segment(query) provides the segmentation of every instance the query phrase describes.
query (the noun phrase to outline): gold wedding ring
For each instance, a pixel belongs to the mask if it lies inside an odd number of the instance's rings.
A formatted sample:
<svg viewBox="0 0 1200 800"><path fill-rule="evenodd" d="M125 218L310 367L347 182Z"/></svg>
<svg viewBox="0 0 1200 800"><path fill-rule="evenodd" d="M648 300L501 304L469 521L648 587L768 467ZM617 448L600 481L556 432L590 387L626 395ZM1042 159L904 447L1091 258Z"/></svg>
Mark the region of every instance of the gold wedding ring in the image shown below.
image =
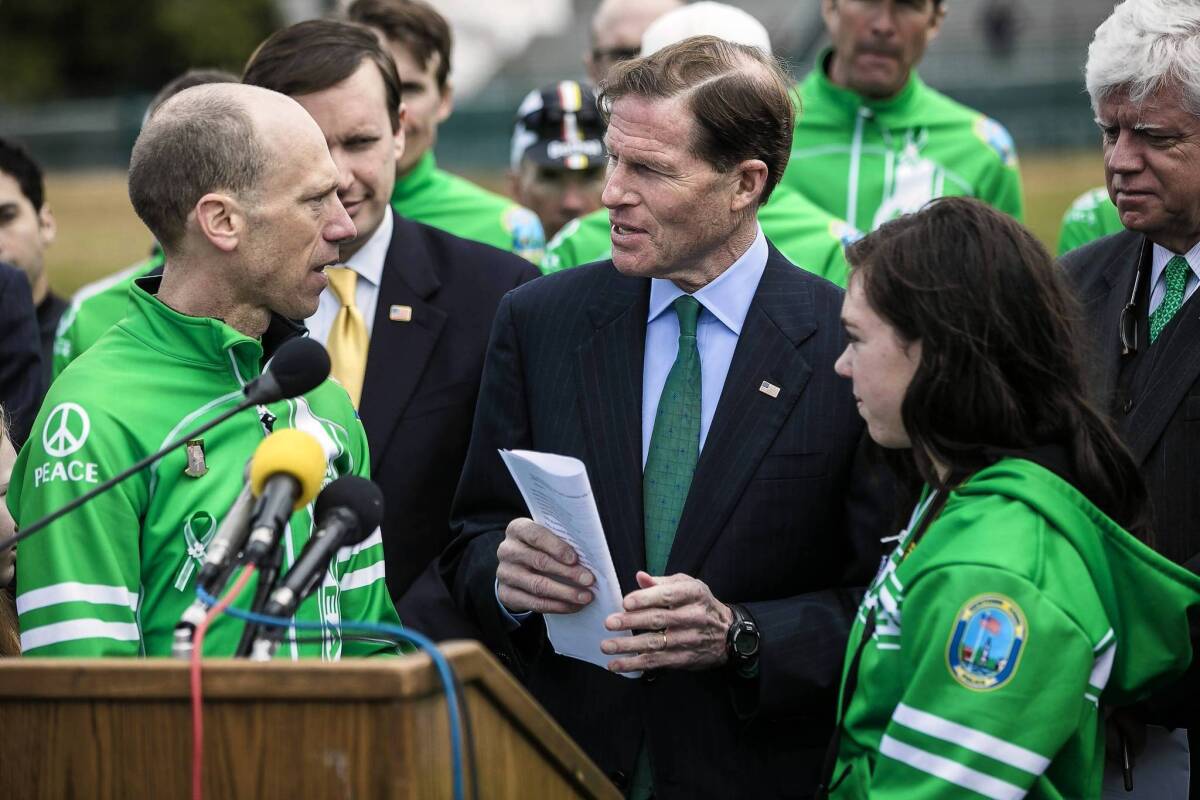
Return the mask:
<svg viewBox="0 0 1200 800"><path fill-rule="evenodd" d="M660 649L663 650L667 649L668 643L667 630L663 628L660 632L662 636L662 641Z"/></svg>

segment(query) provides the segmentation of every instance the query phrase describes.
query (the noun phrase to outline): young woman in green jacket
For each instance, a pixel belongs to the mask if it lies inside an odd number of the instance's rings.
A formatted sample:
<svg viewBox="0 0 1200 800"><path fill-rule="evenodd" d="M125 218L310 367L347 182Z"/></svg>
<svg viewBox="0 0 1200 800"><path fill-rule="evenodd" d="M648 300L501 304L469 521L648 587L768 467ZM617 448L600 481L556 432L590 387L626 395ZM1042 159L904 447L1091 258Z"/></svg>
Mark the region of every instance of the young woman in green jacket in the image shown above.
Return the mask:
<svg viewBox="0 0 1200 800"><path fill-rule="evenodd" d="M915 510L863 599L847 649L836 737L827 762L825 792L835 798L1099 797L1103 773L1105 707L1135 701L1181 672L1190 660L1186 607L1200 603L1200 578L1161 557L1127 531L1141 529L1146 495L1134 461L1086 398L1072 300L1048 253L1021 224L973 199L947 198L885 225L848 249L852 271L842 316L850 340L835 369L849 380L871 436L919 490Z"/></svg>

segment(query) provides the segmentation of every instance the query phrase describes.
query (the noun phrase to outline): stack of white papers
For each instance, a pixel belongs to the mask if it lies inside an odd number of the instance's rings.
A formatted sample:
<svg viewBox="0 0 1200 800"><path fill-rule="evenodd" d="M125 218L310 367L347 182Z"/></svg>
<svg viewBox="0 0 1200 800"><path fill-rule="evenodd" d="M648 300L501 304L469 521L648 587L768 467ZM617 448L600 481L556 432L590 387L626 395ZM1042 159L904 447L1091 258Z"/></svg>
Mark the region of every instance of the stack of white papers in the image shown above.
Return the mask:
<svg viewBox="0 0 1200 800"><path fill-rule="evenodd" d="M544 614L549 639L557 653L604 667L613 658L600 650L600 642L605 639L632 635L629 631L611 632L604 627L605 617L623 610L621 591L584 464L576 458L524 450L501 450L500 454L513 477L534 520L567 542L577 553L581 565L593 574L596 582L590 587L595 599L576 614ZM638 677L641 672L623 673L628 677Z"/></svg>

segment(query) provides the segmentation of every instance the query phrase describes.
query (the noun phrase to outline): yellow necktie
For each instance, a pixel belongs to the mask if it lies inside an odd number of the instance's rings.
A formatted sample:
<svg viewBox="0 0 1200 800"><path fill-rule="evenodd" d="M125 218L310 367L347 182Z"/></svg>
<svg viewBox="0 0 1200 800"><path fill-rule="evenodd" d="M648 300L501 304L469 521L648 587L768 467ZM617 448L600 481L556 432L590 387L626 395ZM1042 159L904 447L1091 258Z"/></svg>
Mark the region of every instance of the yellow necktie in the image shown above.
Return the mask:
<svg viewBox="0 0 1200 800"><path fill-rule="evenodd" d="M355 294L358 274L349 268L327 268L325 272L330 282L330 287L340 302L341 306L328 336L327 347L332 363L331 375L346 389L355 408L359 407L369 343L369 338L363 316L355 303Z"/></svg>

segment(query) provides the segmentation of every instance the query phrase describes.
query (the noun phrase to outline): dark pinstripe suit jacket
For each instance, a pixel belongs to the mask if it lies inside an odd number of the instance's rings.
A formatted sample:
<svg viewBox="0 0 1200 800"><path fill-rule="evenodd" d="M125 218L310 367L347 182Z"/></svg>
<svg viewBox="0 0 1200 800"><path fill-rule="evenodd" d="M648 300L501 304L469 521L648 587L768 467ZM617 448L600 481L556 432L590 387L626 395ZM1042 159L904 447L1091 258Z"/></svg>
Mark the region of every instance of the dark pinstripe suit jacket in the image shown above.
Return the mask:
<svg viewBox="0 0 1200 800"><path fill-rule="evenodd" d="M1118 433L1138 463L1149 492L1154 547L1168 557L1200 573L1200 291L1186 302L1151 347L1148 336L1147 309L1149 290L1151 244L1142 234L1124 230L1066 254L1061 261L1084 306L1085 340L1091 346L1087 360L1090 387L1097 405L1110 416ZM1162 724L1200 729L1200 659L1196 660L1182 681L1149 702L1145 716ZM1137 305L1138 353L1123 357L1118 326L1122 310L1129 301L1138 269L1144 271ZM1121 388L1122 359L1138 358L1136 378ZM1194 760L1200 741L1200 731L1191 735Z"/></svg>
<svg viewBox="0 0 1200 800"><path fill-rule="evenodd" d="M586 464L622 589L635 590L635 571L644 567L640 420L649 280L621 276L608 261L542 278L508 293L501 305L492 334L468 457L451 518L459 536L442 558L443 570L459 604L476 619L495 648L536 696L618 784L632 769L644 733L650 738L659 798L806 796L812 789L820 756L830 733L837 685L856 595L842 587L864 584L878 563L882 505L877 477L858 466L863 429L847 382L834 375L833 364L843 345L840 289L793 266L772 247L764 274L746 319L679 526L666 572L690 574L706 582L720 601L746 603L762 629L760 678L753 692L738 691L723 671L665 671L633 681L551 652L538 617L510 636L494 598L496 548L510 519L528 514L496 448L526 448L576 456ZM758 391L764 379L782 388L775 399Z"/></svg>

